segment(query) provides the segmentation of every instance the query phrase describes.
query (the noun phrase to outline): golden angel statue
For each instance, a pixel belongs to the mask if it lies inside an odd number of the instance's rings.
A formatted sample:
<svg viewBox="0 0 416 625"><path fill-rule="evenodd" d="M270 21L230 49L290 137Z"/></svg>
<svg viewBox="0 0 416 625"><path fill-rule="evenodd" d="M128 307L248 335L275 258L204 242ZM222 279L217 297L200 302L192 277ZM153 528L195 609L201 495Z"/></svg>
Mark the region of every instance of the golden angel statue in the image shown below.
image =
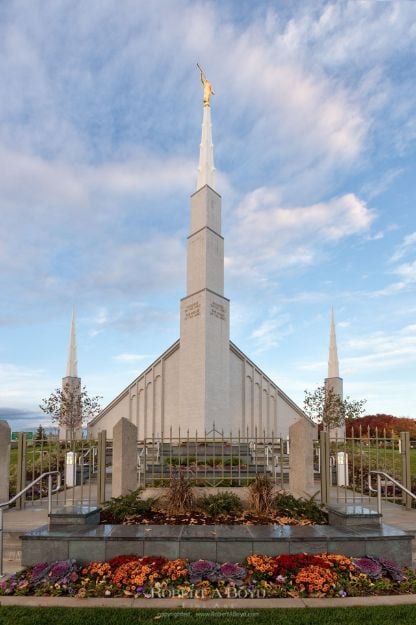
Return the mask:
<svg viewBox="0 0 416 625"><path fill-rule="evenodd" d="M203 106L210 106L210 103L211 95L215 95L212 84L207 80L199 64L197 64L197 66L200 71L201 82L203 86Z"/></svg>

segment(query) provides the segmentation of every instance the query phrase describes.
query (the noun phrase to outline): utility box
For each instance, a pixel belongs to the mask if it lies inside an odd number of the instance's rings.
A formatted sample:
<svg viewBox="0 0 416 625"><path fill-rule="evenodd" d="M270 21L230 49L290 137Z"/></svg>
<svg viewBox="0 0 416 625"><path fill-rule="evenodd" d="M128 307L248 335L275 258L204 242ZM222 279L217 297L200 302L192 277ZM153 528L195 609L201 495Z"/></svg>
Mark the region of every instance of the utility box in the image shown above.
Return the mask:
<svg viewBox="0 0 416 625"><path fill-rule="evenodd" d="M77 485L77 454L74 452L66 452L65 471L65 485L68 487L73 487Z"/></svg>
<svg viewBox="0 0 416 625"><path fill-rule="evenodd" d="M349 486L348 463L348 454L345 452L337 452L337 485L347 487Z"/></svg>

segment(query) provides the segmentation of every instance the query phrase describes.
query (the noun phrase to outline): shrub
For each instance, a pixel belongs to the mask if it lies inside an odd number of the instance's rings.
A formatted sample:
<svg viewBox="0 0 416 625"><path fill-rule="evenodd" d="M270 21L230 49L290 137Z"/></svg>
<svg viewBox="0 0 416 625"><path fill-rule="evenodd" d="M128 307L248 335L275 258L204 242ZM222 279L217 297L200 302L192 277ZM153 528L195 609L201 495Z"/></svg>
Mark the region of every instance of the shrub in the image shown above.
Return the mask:
<svg viewBox="0 0 416 625"><path fill-rule="evenodd" d="M151 510L153 505L156 503L157 499L151 498L144 500L140 498L141 489L133 491L127 495L111 498L104 508L103 512L108 515L110 515L117 521L122 522L129 516L145 514Z"/></svg>
<svg viewBox="0 0 416 625"><path fill-rule="evenodd" d="M282 492L275 497L273 501L273 507L275 511L283 516L289 516L295 519L308 519L316 523L324 523L327 521L327 517L321 508L314 500L314 496L307 499L305 498L297 498L288 493Z"/></svg>
<svg viewBox="0 0 416 625"><path fill-rule="evenodd" d="M166 505L167 509L170 514L183 514L191 511L194 507L195 499L190 481L185 476L183 470L176 473L172 473L166 496Z"/></svg>
<svg viewBox="0 0 416 625"><path fill-rule="evenodd" d="M243 504L241 500L236 494L227 491L221 493L204 496L199 498L196 503L198 508L208 515L213 517L217 517L223 515L237 515L243 511Z"/></svg>
<svg viewBox="0 0 416 625"><path fill-rule="evenodd" d="M273 482L267 474L257 474L255 480L248 486L249 494L249 506L256 514L261 515L269 514L273 506L274 496L273 492L274 488Z"/></svg>

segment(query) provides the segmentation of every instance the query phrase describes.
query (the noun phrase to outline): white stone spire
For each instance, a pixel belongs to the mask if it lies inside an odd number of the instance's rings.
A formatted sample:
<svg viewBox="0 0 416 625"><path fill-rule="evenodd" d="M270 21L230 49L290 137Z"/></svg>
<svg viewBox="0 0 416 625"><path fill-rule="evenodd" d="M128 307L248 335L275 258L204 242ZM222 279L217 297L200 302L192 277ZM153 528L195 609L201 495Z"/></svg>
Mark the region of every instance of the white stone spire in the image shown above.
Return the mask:
<svg viewBox="0 0 416 625"><path fill-rule="evenodd" d="M337 349L336 336L335 323L334 312L332 308L331 320L330 337L329 351L328 368L328 378L339 378L339 365Z"/></svg>
<svg viewBox="0 0 416 625"><path fill-rule="evenodd" d="M68 348L68 352L66 372L66 377L78 378L77 367L77 349L76 342L75 319L75 311L73 311L71 320L69 341Z"/></svg>
<svg viewBox="0 0 416 625"><path fill-rule="evenodd" d="M204 105L203 110L202 135L201 136L200 153L197 183L196 190L198 190L204 186L208 185L215 190L215 177L214 154L212 136L211 109L209 105Z"/></svg>

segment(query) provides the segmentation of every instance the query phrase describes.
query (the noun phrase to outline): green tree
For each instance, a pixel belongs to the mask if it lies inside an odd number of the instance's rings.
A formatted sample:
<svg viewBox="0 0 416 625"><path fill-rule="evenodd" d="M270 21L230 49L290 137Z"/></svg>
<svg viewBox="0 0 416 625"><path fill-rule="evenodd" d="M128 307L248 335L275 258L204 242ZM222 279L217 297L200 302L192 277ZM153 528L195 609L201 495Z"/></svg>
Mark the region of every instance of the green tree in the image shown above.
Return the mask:
<svg viewBox="0 0 416 625"><path fill-rule="evenodd" d="M302 410L315 422L321 425L326 429L342 426L346 420L356 419L362 416L366 400L353 400L347 396L344 400L331 388L328 389L323 385L312 391L305 390L304 406Z"/></svg>
<svg viewBox="0 0 416 625"><path fill-rule="evenodd" d="M40 424L37 429L34 436L34 440L39 441L46 439L46 432L42 425Z"/></svg>
<svg viewBox="0 0 416 625"><path fill-rule="evenodd" d="M77 429L81 428L83 424L97 416L100 411L100 402L101 396L96 396L90 397L85 386L81 387L73 387L67 384L62 388L58 388L53 391L49 397L42 399L42 403L39 405L40 409L51 417L52 421L66 427L70 430L70 439L72 440Z"/></svg>

